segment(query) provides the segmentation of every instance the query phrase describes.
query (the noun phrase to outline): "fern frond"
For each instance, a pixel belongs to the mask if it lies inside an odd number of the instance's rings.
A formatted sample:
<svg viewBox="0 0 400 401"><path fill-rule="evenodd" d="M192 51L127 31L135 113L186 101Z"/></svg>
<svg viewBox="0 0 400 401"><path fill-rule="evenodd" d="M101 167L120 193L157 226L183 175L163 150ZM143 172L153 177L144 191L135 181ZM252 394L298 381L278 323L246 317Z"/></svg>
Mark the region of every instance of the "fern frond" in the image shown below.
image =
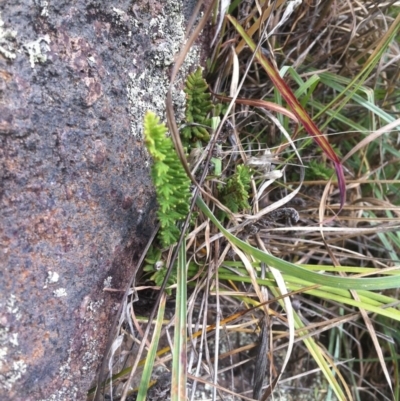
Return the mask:
<svg viewBox="0 0 400 401"><path fill-rule="evenodd" d="M231 178L229 178L225 186L221 191L221 198L223 203L234 213L244 210L248 210L250 207L248 200L249 198L249 194L251 178L251 171L249 167L244 165L238 165L235 172Z"/></svg>
<svg viewBox="0 0 400 401"><path fill-rule="evenodd" d="M176 225L180 220L184 219L189 211L190 197L190 181L185 172L174 148L171 138L167 137L167 129L165 124L160 123L159 118L153 113L148 111L144 118L144 131L145 143L148 150L154 161L151 171L152 180L155 186L159 208L157 214L161 226L160 233L161 242L164 247L169 246L178 240L180 232Z"/></svg>
<svg viewBox="0 0 400 401"><path fill-rule="evenodd" d="M207 142L210 138L209 130L204 126L211 127L211 119L207 118L208 113L211 111L213 106L211 100L211 95L207 92L208 86L202 75L202 71L200 67L197 70L188 76L185 84L186 102L185 123L188 125L182 129L182 137L188 142L193 139L196 138Z"/></svg>

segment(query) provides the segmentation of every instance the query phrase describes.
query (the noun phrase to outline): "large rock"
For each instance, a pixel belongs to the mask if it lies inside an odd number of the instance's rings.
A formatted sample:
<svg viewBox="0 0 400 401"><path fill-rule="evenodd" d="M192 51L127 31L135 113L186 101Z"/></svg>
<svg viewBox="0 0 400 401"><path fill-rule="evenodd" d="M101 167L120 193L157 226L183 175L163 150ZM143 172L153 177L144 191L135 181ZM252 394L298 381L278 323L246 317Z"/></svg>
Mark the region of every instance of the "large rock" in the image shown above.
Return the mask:
<svg viewBox="0 0 400 401"><path fill-rule="evenodd" d="M149 162L140 136L143 113L149 108L163 116L168 69L183 37L184 18L178 2L115 0L111 2L16 0L1 4L0 37L0 162L1 264L0 271L0 400L83 400L99 365L110 327L123 293L103 291L104 285L123 290L128 280L135 272L137 261L154 225L152 212L155 208L148 168ZM182 95L175 98L182 102Z"/></svg>

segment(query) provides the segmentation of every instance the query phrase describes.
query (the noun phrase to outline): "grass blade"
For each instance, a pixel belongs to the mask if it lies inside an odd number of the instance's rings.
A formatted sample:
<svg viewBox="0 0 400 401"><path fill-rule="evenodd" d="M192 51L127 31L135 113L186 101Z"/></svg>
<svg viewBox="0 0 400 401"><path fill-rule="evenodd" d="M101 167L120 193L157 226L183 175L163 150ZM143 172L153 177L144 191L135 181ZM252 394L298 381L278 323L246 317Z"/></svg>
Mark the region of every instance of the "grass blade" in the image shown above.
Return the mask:
<svg viewBox="0 0 400 401"><path fill-rule="evenodd" d="M337 277L330 275L324 275L309 271L301 267L266 253L242 241L225 229L199 196L196 201L197 205L203 212L218 228L222 232L226 238L243 251L264 262L271 266L276 268L282 272L308 281L314 284L319 284L336 288L362 290L377 290L393 288L398 288L400 285L400 276L393 277L365 278L357 278Z"/></svg>
<svg viewBox="0 0 400 401"><path fill-rule="evenodd" d="M166 294L164 293L161 298L157 315L156 322L150 347L146 358L142 376L137 397L137 401L145 401L154 364L155 359L160 337L165 309L166 301Z"/></svg>
<svg viewBox="0 0 400 401"><path fill-rule="evenodd" d="M186 241L183 240L179 250L178 259L178 266L177 271L178 275L177 280L176 306L173 355L172 370L171 399L173 401L186 401L187 367L187 332L187 283L186 250Z"/></svg>

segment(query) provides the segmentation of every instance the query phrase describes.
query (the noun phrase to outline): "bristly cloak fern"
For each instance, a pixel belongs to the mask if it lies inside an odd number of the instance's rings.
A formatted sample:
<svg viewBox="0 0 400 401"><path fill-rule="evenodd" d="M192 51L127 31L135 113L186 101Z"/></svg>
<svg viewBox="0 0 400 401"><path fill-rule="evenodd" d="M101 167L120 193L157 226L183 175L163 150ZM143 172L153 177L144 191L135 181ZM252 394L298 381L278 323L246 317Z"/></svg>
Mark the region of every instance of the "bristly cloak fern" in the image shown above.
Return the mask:
<svg viewBox="0 0 400 401"><path fill-rule="evenodd" d="M165 124L160 123L158 117L150 111L146 113L144 120L144 129L145 143L148 150L154 161L151 171L152 180L155 186L159 208L157 214L161 225L160 236L162 246L166 247L172 244L178 240L180 233L176 223L185 218L189 211L190 199L190 181L185 172L174 148L171 138L166 136L167 130Z"/></svg>
<svg viewBox="0 0 400 401"><path fill-rule="evenodd" d="M182 129L181 133L183 138L187 142L195 138L205 141L210 140L210 135L208 129L205 127L211 127L211 119L207 118L207 116L213 107L211 100L211 95L207 92L208 86L202 75L202 71L200 67L197 70L188 76L185 86L186 100L185 124L188 124Z"/></svg>

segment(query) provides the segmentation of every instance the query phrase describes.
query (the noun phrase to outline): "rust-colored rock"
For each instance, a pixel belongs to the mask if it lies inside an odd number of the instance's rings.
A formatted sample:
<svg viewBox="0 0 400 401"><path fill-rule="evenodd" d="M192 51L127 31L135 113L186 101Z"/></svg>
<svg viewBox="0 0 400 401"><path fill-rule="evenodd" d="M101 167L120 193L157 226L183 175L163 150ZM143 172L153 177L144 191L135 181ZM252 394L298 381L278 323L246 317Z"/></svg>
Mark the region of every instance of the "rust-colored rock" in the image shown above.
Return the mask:
<svg viewBox="0 0 400 401"><path fill-rule="evenodd" d="M102 356L109 329L121 295L103 291L104 282L110 276L112 288L124 288L128 278L135 272L135 264L154 225L148 217L154 208L146 158L141 139L133 135L127 91L130 73L138 74L147 68L145 54L152 38L132 34L131 17L152 17L153 12L162 12L164 2L160 1L153 11L127 0L116 0L112 2L62 1L17 1L1 3L0 50L0 212L1 216L0 235L0 400L84 400Z"/></svg>

